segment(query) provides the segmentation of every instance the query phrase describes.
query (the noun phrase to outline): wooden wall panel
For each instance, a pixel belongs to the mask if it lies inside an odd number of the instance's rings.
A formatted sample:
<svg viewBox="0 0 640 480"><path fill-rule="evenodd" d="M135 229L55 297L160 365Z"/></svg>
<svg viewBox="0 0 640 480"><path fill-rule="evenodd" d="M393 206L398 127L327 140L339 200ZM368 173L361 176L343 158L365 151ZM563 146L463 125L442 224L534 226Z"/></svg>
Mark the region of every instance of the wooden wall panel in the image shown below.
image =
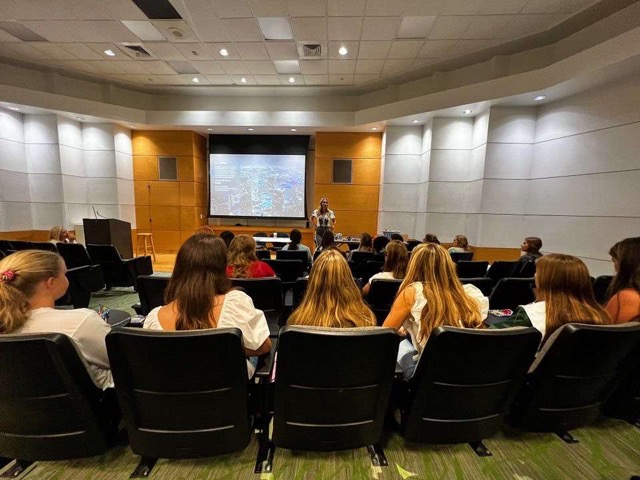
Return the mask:
<svg viewBox="0 0 640 480"><path fill-rule="evenodd" d="M382 141L382 134L378 133L356 133L334 132L317 132L316 137L316 158L321 157L348 158L376 158L380 159L381 155Z"/></svg>
<svg viewBox="0 0 640 480"><path fill-rule="evenodd" d="M378 211L378 205L379 186L373 186L367 185L361 186L357 186L337 184L316 184L316 190L314 196L314 209L317 208L322 197L327 197L329 201L329 208L334 211L339 210Z"/></svg>
<svg viewBox="0 0 640 480"><path fill-rule="evenodd" d="M195 182L194 171L194 167L195 157L191 156L183 156L177 157L178 167L178 180L185 182Z"/></svg>
<svg viewBox="0 0 640 480"><path fill-rule="evenodd" d="M180 205L180 183L175 181L159 181L155 182L149 182L151 187L150 192L150 205Z"/></svg>
<svg viewBox="0 0 640 480"><path fill-rule="evenodd" d="M340 233L344 236L358 236L364 232L370 233L373 236L375 236L377 225L377 220L378 214L377 210L364 211L344 210L335 210L336 222L334 233Z"/></svg>
<svg viewBox="0 0 640 480"><path fill-rule="evenodd" d="M352 183L348 185L379 185L380 181L380 171L381 165L380 158L355 158L352 162ZM333 173L333 161L335 157L316 157L315 162L315 173L314 182L317 184L332 183Z"/></svg>
<svg viewBox="0 0 640 480"><path fill-rule="evenodd" d="M186 131L134 131L132 134L132 146L134 155L167 156L178 156L183 155L190 156L194 156L194 132Z"/></svg>

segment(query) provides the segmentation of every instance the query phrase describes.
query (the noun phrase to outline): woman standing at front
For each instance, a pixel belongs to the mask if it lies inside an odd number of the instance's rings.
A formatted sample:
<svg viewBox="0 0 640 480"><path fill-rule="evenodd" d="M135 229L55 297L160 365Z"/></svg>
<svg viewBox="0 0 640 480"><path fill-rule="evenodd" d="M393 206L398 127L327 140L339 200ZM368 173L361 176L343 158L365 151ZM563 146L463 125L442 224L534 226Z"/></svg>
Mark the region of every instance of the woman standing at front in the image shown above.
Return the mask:
<svg viewBox="0 0 640 480"><path fill-rule="evenodd" d="M329 231L333 231L334 226L336 221L334 212L328 208L328 198L322 198L320 202L320 206L312 212L311 219L313 225L315 229L315 242L316 248L320 245L325 232Z"/></svg>

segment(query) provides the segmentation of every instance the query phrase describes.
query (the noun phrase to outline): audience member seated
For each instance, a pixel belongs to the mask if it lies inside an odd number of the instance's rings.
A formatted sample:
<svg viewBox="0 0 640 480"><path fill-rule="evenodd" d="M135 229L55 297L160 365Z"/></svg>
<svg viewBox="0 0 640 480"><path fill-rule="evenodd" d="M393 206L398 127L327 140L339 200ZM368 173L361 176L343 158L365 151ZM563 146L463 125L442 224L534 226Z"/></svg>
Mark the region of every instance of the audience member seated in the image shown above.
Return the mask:
<svg viewBox="0 0 640 480"><path fill-rule="evenodd" d="M440 245L440 242L437 236L438 235L436 235L432 233L427 233L424 238L423 241L423 243L434 243Z"/></svg>
<svg viewBox="0 0 640 480"><path fill-rule="evenodd" d="M77 243L74 235L69 233L64 227L60 226L56 226L50 229L48 241L55 244L60 242L65 243Z"/></svg>
<svg viewBox="0 0 640 480"><path fill-rule="evenodd" d="M439 245L431 243L420 245L413 250L405 278L400 287L399 292L382 327L391 327L401 332L406 331L410 337L401 342L398 355L398 362L402 369L405 380L411 379L420 355L432 331L439 326L449 326L471 328L479 328L488 313L489 301L478 288L470 284L462 285L457 277L455 265L447 251Z"/></svg>
<svg viewBox="0 0 640 480"><path fill-rule="evenodd" d="M383 254L385 248L390 241L390 239L385 236L381 235L377 235L373 240L372 244L374 252L374 253L379 254Z"/></svg>
<svg viewBox="0 0 640 480"><path fill-rule="evenodd" d="M232 240L233 240L235 236L232 232L227 230L220 233L220 238L224 241L227 248L229 248Z"/></svg>
<svg viewBox="0 0 640 480"><path fill-rule="evenodd" d="M308 265L310 266L312 263L312 255L310 249L305 245L301 243L302 239L302 233L297 229L292 229L289 235L291 242L285 245L282 249L286 251L289 250L293 251L298 250L306 251L308 258Z"/></svg>
<svg viewBox="0 0 640 480"><path fill-rule="evenodd" d="M396 240L402 242L404 242L404 239L401 234L397 233L393 233L390 238L391 241Z"/></svg>
<svg viewBox="0 0 640 480"><path fill-rule="evenodd" d="M340 251L336 249L329 249L320 255L312 268L304 297L297 309L293 311L288 320L288 325L313 326L343 328L373 326L377 324L374 314L365 303L356 285L346 260Z"/></svg>
<svg viewBox="0 0 640 480"><path fill-rule="evenodd" d="M501 328L517 326L533 326L543 334L543 342L558 329L568 323L595 324L607 324L611 322L607 314L597 302L593 293L591 281L587 267L580 259L569 255L561 254L549 254L537 260L537 271L535 276L536 292L537 301L528 305L520 306L513 316L503 321L493 324L490 328Z"/></svg>
<svg viewBox="0 0 640 480"><path fill-rule="evenodd" d="M372 238L370 234L365 232L361 234L360 241L358 248L350 251L347 255L347 261L351 261L353 256L353 252L369 252L373 253L374 251L373 247Z"/></svg>
<svg viewBox="0 0 640 480"><path fill-rule="evenodd" d="M453 246L448 249L448 253L458 253L469 252L468 241L467 237L463 235L456 235L453 240Z"/></svg>
<svg viewBox="0 0 640 480"><path fill-rule="evenodd" d="M369 292L373 280L388 279L403 279L406 272L408 260L408 252L406 247L403 242L397 240L393 240L385 247L385 260L382 272L374 274L369 280L362 290L363 295L366 296Z"/></svg>
<svg viewBox="0 0 640 480"><path fill-rule="evenodd" d="M234 278L254 278L273 277L277 275L267 263L258 260L256 253L256 243L254 238L248 235L241 234L234 237L230 245L228 252L228 265L226 269L228 276Z"/></svg>
<svg viewBox="0 0 640 480"><path fill-rule="evenodd" d="M268 325L263 312L256 309L250 297L242 291L232 289L230 281L226 274L227 268L227 250L223 240L208 234L198 233L188 238L178 252L173 272L165 293L166 306L154 308L147 316L144 325L146 329L171 331L194 330L213 328L237 328L241 330L246 357L254 357L269 352L271 348ZM255 370L255 362L249 361L248 365L250 378ZM238 235L234 241L243 235Z"/></svg>
<svg viewBox="0 0 640 480"><path fill-rule="evenodd" d="M105 338L111 327L94 311L89 309L59 310L54 308L55 301L65 295L69 284L63 259L56 253L38 250L18 251L0 261L0 334L10 334L61 333L70 337L82 358L94 383L103 390L114 387L105 342Z"/></svg>
<svg viewBox="0 0 640 480"><path fill-rule="evenodd" d="M608 292L609 300L606 306L607 312L614 323L624 323L640 317L640 237L625 239L615 244L609 251L614 265L615 273Z"/></svg>
<svg viewBox="0 0 640 480"><path fill-rule="evenodd" d="M542 247L542 240L537 237L526 237L523 242L521 246L521 251L522 253L520 259L521 263L524 262L534 262L544 255L539 251Z"/></svg>
<svg viewBox="0 0 640 480"><path fill-rule="evenodd" d="M322 252L329 250L335 250L345 256L344 252L340 251L335 242L334 234L330 231L326 231L323 235L320 246L315 250L313 258L314 262L319 256Z"/></svg>

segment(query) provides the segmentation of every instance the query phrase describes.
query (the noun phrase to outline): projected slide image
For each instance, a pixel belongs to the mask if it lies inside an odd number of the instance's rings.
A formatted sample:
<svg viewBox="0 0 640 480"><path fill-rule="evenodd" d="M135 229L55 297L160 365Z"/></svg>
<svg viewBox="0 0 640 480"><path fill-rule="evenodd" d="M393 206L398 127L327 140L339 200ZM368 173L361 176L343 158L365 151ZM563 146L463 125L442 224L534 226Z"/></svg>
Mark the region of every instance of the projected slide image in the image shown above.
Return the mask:
<svg viewBox="0 0 640 480"><path fill-rule="evenodd" d="M305 155L251 155L229 154L210 154L210 184L211 200L210 211L212 216L289 217L304 218L305 168Z"/></svg>

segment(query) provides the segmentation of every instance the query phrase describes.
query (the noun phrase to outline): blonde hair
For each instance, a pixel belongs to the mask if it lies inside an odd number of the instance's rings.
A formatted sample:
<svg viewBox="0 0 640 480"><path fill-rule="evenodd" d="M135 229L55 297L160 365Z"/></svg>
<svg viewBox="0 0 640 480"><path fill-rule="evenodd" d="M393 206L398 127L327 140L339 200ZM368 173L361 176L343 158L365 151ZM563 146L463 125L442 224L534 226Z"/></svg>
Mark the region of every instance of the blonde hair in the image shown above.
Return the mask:
<svg viewBox="0 0 640 480"><path fill-rule="evenodd" d="M426 300L426 304L421 313L418 343L424 343L434 329L440 326L449 326L471 328L476 328L480 326L482 320L478 301L466 294L457 276L455 265L446 249L434 243L420 244L412 252L406 276L399 290L401 292L416 282L422 283L423 294Z"/></svg>
<svg viewBox="0 0 640 480"><path fill-rule="evenodd" d="M456 235L454 238L454 243L459 247L466 251L470 250L469 249L468 240L466 236L464 235Z"/></svg>
<svg viewBox="0 0 640 480"><path fill-rule="evenodd" d="M22 327L27 320L30 308L29 299L34 293L38 284L52 277L56 277L60 274L62 267L62 259L57 253L37 250L25 250L13 253L0 261L0 333L11 333Z"/></svg>
<svg viewBox="0 0 640 480"><path fill-rule="evenodd" d="M385 272L391 272L394 279L400 279L404 278L406 272L408 260L408 252L406 247L403 242L397 240L393 240L385 247L385 260L383 270Z"/></svg>
<svg viewBox="0 0 640 480"><path fill-rule="evenodd" d="M49 237L48 240L53 240L60 241L61 232L66 229L62 226L56 226L52 228L51 228L49 233Z"/></svg>
<svg viewBox="0 0 640 480"><path fill-rule="evenodd" d="M547 338L560 327L568 323L603 324L611 323L609 316L596 301L587 267L581 260L574 256L562 254L550 254L540 258L536 263L536 281L538 298L545 301L546 319L545 337Z"/></svg>
<svg viewBox="0 0 640 480"><path fill-rule="evenodd" d="M228 251L228 264L233 267L233 278L249 278L249 268L252 263L258 261L257 256L255 252L256 248L256 243L253 237L243 234L234 237L230 244Z"/></svg>
<svg viewBox="0 0 640 480"><path fill-rule="evenodd" d="M321 253L314 264L309 277L307 289L300 305L289 317L288 324L341 328L372 326L376 325L375 316L363 300L361 294L354 281L348 265L341 252L335 249L330 249Z"/></svg>

